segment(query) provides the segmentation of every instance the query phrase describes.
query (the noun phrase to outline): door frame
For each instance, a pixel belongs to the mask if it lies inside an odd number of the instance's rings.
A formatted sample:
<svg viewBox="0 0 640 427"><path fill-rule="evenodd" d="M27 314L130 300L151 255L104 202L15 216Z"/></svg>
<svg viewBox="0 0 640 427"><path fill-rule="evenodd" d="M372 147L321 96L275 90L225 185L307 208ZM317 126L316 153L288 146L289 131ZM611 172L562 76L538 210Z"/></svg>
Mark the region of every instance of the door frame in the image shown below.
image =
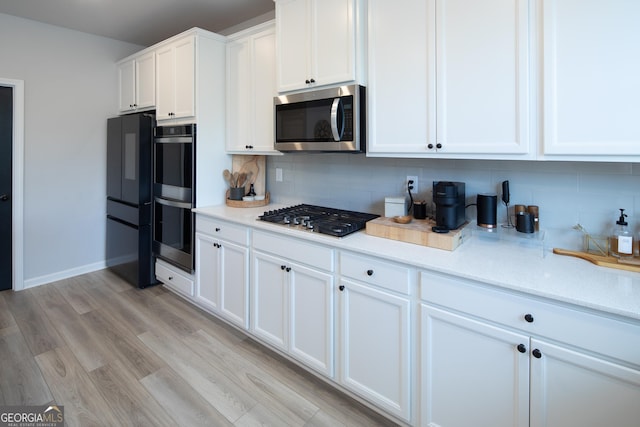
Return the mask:
<svg viewBox="0 0 640 427"><path fill-rule="evenodd" d="M24 227L23 223L24 189L24 80L7 79L0 77L0 86L11 87L13 90L13 119L12 152L12 287L14 291L24 290Z"/></svg>

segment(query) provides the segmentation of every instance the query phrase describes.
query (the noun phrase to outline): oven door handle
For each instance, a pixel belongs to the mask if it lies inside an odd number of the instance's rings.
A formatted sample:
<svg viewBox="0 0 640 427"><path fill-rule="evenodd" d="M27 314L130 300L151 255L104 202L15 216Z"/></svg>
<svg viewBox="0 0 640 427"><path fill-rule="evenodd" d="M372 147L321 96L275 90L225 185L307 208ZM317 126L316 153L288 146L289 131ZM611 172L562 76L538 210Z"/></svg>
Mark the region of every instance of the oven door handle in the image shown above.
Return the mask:
<svg viewBox="0 0 640 427"><path fill-rule="evenodd" d="M192 207L191 203L185 202L176 201L172 200L155 197L154 199L155 201L156 202L166 206L180 208L189 209L193 208Z"/></svg>
<svg viewBox="0 0 640 427"><path fill-rule="evenodd" d="M192 143L193 141L193 137L191 136L171 136L167 137L155 137L154 140L155 143Z"/></svg>
<svg viewBox="0 0 640 427"><path fill-rule="evenodd" d="M331 127L334 141L341 141L344 131L344 111L341 107L341 98L334 98L331 109Z"/></svg>

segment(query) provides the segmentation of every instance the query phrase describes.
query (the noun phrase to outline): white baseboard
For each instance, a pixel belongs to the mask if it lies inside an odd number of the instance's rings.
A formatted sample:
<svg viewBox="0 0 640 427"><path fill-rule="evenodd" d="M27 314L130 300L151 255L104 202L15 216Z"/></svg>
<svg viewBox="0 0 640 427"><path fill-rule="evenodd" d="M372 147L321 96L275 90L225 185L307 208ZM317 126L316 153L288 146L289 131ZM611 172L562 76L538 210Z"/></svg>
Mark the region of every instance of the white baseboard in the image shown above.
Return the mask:
<svg viewBox="0 0 640 427"><path fill-rule="evenodd" d="M86 265L67 270L62 271L38 277L25 280L24 283L24 289L31 288L46 284L95 271L106 268L106 262L104 261Z"/></svg>

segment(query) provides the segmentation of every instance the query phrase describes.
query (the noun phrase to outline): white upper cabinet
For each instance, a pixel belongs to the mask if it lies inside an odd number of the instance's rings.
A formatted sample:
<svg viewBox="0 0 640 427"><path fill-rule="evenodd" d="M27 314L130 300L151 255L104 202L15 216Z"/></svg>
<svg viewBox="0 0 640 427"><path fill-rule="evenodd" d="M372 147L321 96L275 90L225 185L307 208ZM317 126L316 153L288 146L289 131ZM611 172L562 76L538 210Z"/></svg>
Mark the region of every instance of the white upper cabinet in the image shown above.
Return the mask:
<svg viewBox="0 0 640 427"><path fill-rule="evenodd" d="M134 58L125 60L118 64L119 92L119 111L124 113L128 112L152 109L155 105L155 56L154 52L148 52Z"/></svg>
<svg viewBox="0 0 640 427"><path fill-rule="evenodd" d="M156 52L157 66L156 73L157 86L156 97L157 104L156 111L156 117L158 121L178 119L195 116L195 36L190 35L160 47Z"/></svg>
<svg viewBox="0 0 640 427"><path fill-rule="evenodd" d="M278 91L282 92L355 81L361 77L357 73L362 71L358 63L363 52L357 46L365 40L360 33L365 27L359 23L362 16L361 0L276 0L277 66Z"/></svg>
<svg viewBox="0 0 640 427"><path fill-rule="evenodd" d="M640 155L640 33L638 25L640 21L640 1L614 0L603 2L592 0L543 0L542 4L544 65L543 72L544 119L543 124L543 154L548 155L568 155L575 159L580 155L586 160L617 160L613 156Z"/></svg>
<svg viewBox="0 0 640 427"><path fill-rule="evenodd" d="M369 76L368 92L369 154L376 156L405 156L469 158L533 158L530 118L530 13L528 0L485 0L472 2L464 0L401 0L394 2L371 0L368 5L369 25Z"/></svg>
<svg viewBox="0 0 640 427"><path fill-rule="evenodd" d="M276 86L275 24L271 22L252 29L249 33L244 32L231 36L226 50L227 60L227 113L226 146L227 152L245 154L281 154L274 147L274 131L273 98L277 95Z"/></svg>

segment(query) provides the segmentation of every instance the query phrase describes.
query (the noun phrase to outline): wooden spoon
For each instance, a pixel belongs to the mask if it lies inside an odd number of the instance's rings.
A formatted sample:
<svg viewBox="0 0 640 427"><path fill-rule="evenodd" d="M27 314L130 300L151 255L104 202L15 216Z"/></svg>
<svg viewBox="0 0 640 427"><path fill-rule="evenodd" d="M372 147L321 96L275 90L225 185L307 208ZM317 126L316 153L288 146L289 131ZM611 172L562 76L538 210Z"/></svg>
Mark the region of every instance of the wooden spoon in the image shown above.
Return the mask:
<svg viewBox="0 0 640 427"><path fill-rule="evenodd" d="M243 172L242 172L238 174L237 188L244 187L247 177L247 174Z"/></svg>
<svg viewBox="0 0 640 427"><path fill-rule="evenodd" d="M237 172L233 172L232 179L233 180L232 187L236 188L238 187L237 183L238 183L239 172L235 171Z"/></svg>
<svg viewBox="0 0 640 427"><path fill-rule="evenodd" d="M230 171L227 169L226 168L223 172L223 176L226 181L228 182L231 187L233 187L232 179L232 175Z"/></svg>

